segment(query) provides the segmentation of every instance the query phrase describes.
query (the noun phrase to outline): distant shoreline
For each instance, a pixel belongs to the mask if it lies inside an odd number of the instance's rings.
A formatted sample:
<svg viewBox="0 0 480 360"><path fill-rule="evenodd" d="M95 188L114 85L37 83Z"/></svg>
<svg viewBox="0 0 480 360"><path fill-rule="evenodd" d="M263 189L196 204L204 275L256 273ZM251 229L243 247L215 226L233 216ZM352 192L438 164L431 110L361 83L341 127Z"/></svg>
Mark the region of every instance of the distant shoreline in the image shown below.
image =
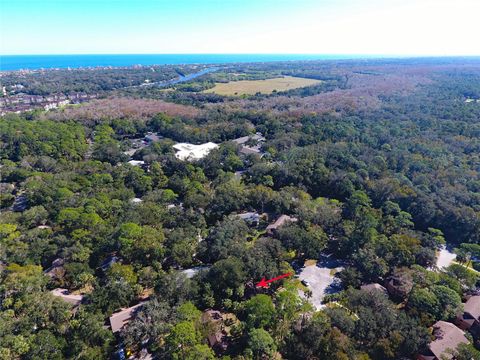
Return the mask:
<svg viewBox="0 0 480 360"><path fill-rule="evenodd" d="M67 54L63 55L0 55L0 71L30 70L51 69L80 68L117 67L130 67L138 65L144 66L165 65L210 64L237 63L286 61L331 60L365 59L384 58L388 58L387 56L377 55L349 55L319 54L92 54L70 55Z"/></svg>

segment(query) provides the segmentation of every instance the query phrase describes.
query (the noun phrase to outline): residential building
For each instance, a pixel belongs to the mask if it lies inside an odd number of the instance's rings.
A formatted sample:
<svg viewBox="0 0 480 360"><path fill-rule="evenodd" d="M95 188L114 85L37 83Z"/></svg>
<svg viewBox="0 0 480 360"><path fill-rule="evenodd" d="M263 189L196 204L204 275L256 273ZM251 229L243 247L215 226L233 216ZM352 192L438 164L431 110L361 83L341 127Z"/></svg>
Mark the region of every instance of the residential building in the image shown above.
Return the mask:
<svg viewBox="0 0 480 360"><path fill-rule="evenodd" d="M60 258L56 258L52 263L51 266L44 271L44 274L54 280L61 281L65 275L66 271L64 267L64 259Z"/></svg>
<svg viewBox="0 0 480 360"><path fill-rule="evenodd" d="M254 135L249 135L232 140L232 142L234 142L239 145L243 145L250 141L260 142L264 142L266 139L260 134L262 133L257 133Z"/></svg>
<svg viewBox="0 0 480 360"><path fill-rule="evenodd" d="M261 155L261 150L262 144L266 139L259 132L254 135L250 135L242 137L233 140L231 141L235 143L241 147L240 153L244 155L257 154Z"/></svg>
<svg viewBox="0 0 480 360"><path fill-rule="evenodd" d="M204 312L201 320L203 325L208 328L208 332L207 339L209 346L213 349L218 352L223 352L227 350L228 346L227 336L229 336L225 330L225 326L224 322L223 315L220 311L210 309Z"/></svg>
<svg viewBox="0 0 480 360"><path fill-rule="evenodd" d="M160 141L160 137L157 135L152 133L148 133L144 138L145 142L150 143L154 143Z"/></svg>
<svg viewBox="0 0 480 360"><path fill-rule="evenodd" d="M408 275L402 276L402 274L397 275L393 275L389 277L385 280L385 286L391 296L400 299L404 299L408 296L411 291L413 287L413 283Z"/></svg>
<svg viewBox="0 0 480 360"><path fill-rule="evenodd" d="M183 160L193 161L194 160L198 160L204 157L214 149L218 148L218 145L212 142L202 144L198 145L187 143L178 143L172 146L176 151L175 155L178 159Z"/></svg>
<svg viewBox="0 0 480 360"><path fill-rule="evenodd" d="M245 213L236 214L235 216L243 220L248 223L258 225L260 221L261 217L261 215L256 212L243 212Z"/></svg>
<svg viewBox="0 0 480 360"><path fill-rule="evenodd" d="M386 295L388 295L388 293L387 289L383 286L377 283L373 283L369 284L363 285L359 288L362 290L370 293L371 292L377 291L381 292Z"/></svg>
<svg viewBox="0 0 480 360"><path fill-rule="evenodd" d="M100 265L101 270L105 272L106 271L114 264L121 261L121 260L116 254L112 254L108 256Z"/></svg>
<svg viewBox="0 0 480 360"><path fill-rule="evenodd" d="M468 330L480 337L480 295L474 295L469 298L464 304L464 309L463 313L458 315L455 322L457 326L463 330Z"/></svg>
<svg viewBox="0 0 480 360"><path fill-rule="evenodd" d="M464 331L463 331L451 323L443 321L439 321L433 325L433 333L435 340L430 343L426 352L417 356L417 360L448 360L454 358L453 353L460 344L468 344L469 342L465 335Z"/></svg>
<svg viewBox="0 0 480 360"><path fill-rule="evenodd" d="M143 166L145 165L145 161L137 160L132 160L128 161L129 164L133 166Z"/></svg>
<svg viewBox="0 0 480 360"><path fill-rule="evenodd" d="M297 220L296 218L283 214L273 223L267 226L266 230L267 234L272 235L281 227L285 225L286 223L291 222L296 222Z"/></svg>

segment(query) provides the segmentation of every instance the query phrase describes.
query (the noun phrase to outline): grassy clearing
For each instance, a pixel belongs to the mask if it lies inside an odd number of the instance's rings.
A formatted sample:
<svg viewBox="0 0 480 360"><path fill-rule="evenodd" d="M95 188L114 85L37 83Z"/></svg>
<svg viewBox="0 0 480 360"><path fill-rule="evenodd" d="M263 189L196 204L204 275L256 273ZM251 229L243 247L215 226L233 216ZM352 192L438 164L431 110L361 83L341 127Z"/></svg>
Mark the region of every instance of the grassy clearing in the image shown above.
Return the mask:
<svg viewBox="0 0 480 360"><path fill-rule="evenodd" d="M213 88L203 91L206 93L215 93L221 95L235 96L236 95L252 95L257 93L268 94L272 93L274 90L279 91L283 91L314 85L323 82L319 80L287 76L283 77L261 80L248 80L234 81L226 83L217 83Z"/></svg>

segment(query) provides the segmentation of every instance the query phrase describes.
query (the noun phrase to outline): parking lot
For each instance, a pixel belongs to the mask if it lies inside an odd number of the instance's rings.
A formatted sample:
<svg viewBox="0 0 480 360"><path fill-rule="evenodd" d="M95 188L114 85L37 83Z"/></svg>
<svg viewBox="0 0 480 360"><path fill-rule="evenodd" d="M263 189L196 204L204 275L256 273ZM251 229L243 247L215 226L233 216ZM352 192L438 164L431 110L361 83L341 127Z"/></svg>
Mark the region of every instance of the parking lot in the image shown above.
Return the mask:
<svg viewBox="0 0 480 360"><path fill-rule="evenodd" d="M298 273L298 278L308 284L308 288L313 295L308 299L317 310L321 309L323 306L322 301L327 294L331 294L341 290L341 285L339 279L335 277L334 273L342 270L343 269L341 265L338 261L327 258L329 257L324 257L315 264L301 268ZM301 297L306 298L306 297L303 291L299 291Z"/></svg>

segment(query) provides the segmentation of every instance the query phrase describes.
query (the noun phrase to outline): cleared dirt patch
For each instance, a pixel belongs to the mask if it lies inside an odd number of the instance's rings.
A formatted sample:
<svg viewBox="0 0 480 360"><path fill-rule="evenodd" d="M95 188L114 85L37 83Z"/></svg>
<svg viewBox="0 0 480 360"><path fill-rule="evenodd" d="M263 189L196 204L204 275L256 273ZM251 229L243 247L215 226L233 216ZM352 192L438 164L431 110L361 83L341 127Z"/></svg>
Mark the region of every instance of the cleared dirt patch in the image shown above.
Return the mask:
<svg viewBox="0 0 480 360"><path fill-rule="evenodd" d="M312 79L287 76L283 77L263 80L248 80L234 81L226 83L217 83L213 88L203 91L207 93L215 93L221 95L227 95L231 96L248 94L246 95L252 95L257 93L268 94L272 93L274 90L279 91L284 91L313 85L321 83L323 81Z"/></svg>

